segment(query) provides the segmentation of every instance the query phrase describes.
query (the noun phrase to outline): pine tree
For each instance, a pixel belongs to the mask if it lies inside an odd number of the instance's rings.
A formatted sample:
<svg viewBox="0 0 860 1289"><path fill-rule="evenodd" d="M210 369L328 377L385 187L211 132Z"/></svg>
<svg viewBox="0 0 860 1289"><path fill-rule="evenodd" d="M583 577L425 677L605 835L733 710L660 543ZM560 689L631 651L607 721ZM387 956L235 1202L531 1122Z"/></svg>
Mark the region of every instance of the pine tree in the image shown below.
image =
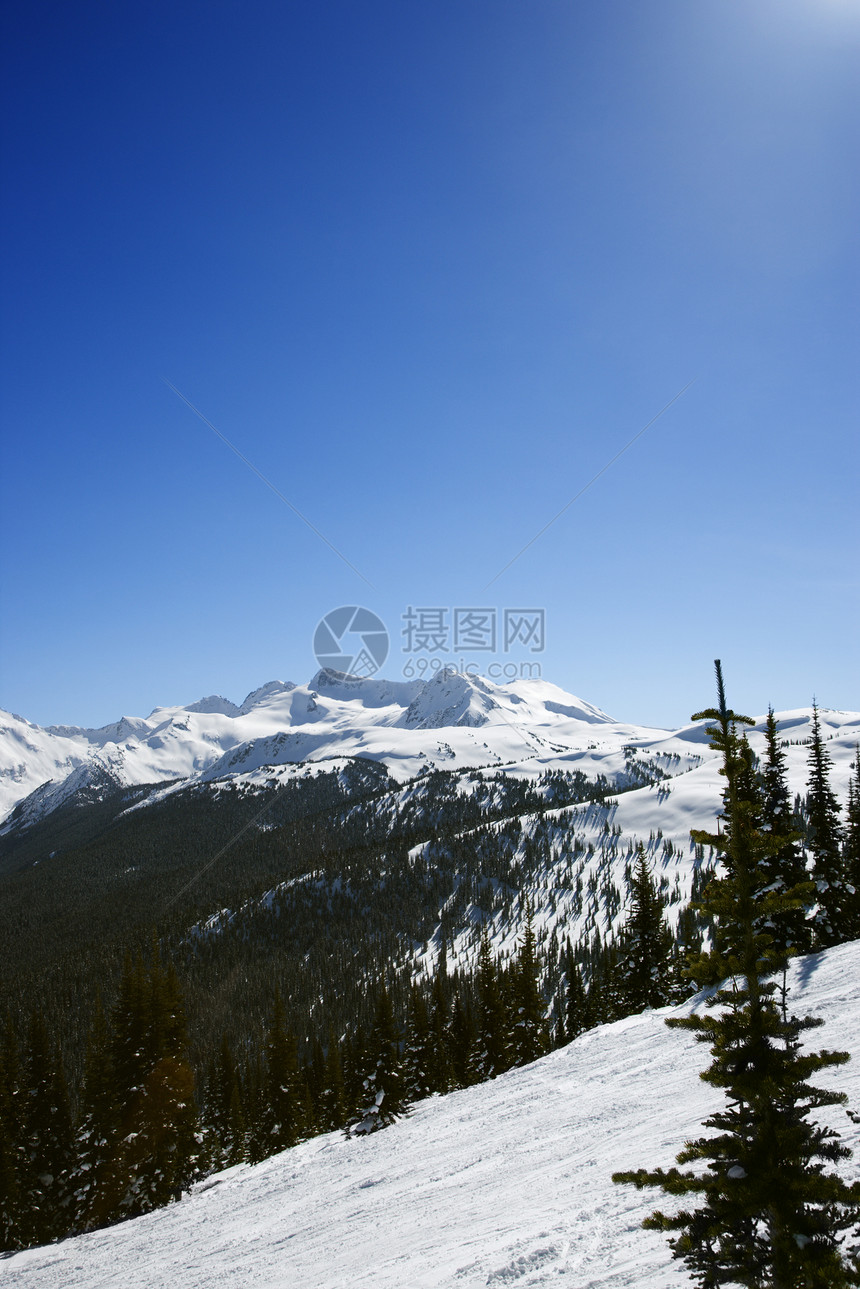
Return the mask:
<svg viewBox="0 0 860 1289"><path fill-rule="evenodd" d="M815 924L817 948L825 948L849 938L850 914L845 915L852 902L842 864L840 823L838 802L830 784L831 759L822 738L817 702L813 702L812 738L809 754L809 774L806 806L808 846L813 858L813 874L817 889L819 907Z"/></svg>
<svg viewBox="0 0 860 1289"><path fill-rule="evenodd" d="M110 1152L87 1214L87 1225L96 1226L145 1213L178 1197L200 1173L203 1163L193 1072L188 1060L184 1008L175 971L163 968L156 943L148 971L141 958L126 961L108 1043L110 1053L112 1114Z"/></svg>
<svg viewBox="0 0 860 1289"><path fill-rule="evenodd" d="M45 1243L66 1233L72 1221L72 1198L70 1180L73 1158L73 1133L68 1093L58 1050L50 1040L43 1014L37 1010L32 1019L29 1032L22 1091L21 1162L19 1177L20 1228L25 1244Z"/></svg>
<svg viewBox="0 0 860 1289"><path fill-rule="evenodd" d="M89 1229L113 1150L114 1096L114 1080L110 1052L110 1040L107 1022L101 1003L98 998L90 1029L82 1094L81 1116L76 1135L74 1178L74 1219L77 1230Z"/></svg>
<svg viewBox="0 0 860 1289"><path fill-rule="evenodd" d="M514 1010L512 1030L512 1062L516 1067L528 1064L549 1050L549 1036L545 1015L546 1007L539 988L539 969L536 954L536 944L533 926L533 911L531 903L527 901L525 927L516 963L513 982Z"/></svg>
<svg viewBox="0 0 860 1289"><path fill-rule="evenodd" d="M429 1096L432 1090L430 1073L431 1057L430 1022L423 994L417 985L413 984L410 997L410 1006L404 1055L404 1069L406 1090L409 1101L416 1101Z"/></svg>
<svg viewBox="0 0 860 1289"><path fill-rule="evenodd" d="M565 1020L565 1035L568 1043L591 1026L586 995L581 973L574 959L572 951L568 951L566 963Z"/></svg>
<svg viewBox="0 0 860 1289"><path fill-rule="evenodd" d="M19 1168L21 1160L20 1087L20 1065L16 1038L11 1019L7 1019L0 1032L0 1252L20 1248L24 1243L20 1223L19 1186Z"/></svg>
<svg viewBox="0 0 860 1289"><path fill-rule="evenodd" d="M405 1075L389 992L383 982L378 990L375 1020L368 1046L368 1058L362 1092L355 1120L348 1126L347 1133L351 1136L368 1134L391 1125L395 1120L408 1112L409 1101Z"/></svg>
<svg viewBox="0 0 860 1289"><path fill-rule="evenodd" d="M458 991L454 998L449 1029L449 1039L451 1062L456 1087L465 1087L476 1081L480 1081L480 1076L473 1076L470 1066L470 1058L476 1038L476 1027L472 1011L468 998L464 998L462 992Z"/></svg>
<svg viewBox="0 0 860 1289"><path fill-rule="evenodd" d="M589 978L586 999L586 1011L590 1027L609 1023L629 1013L624 1006L622 984L620 978L617 945L613 942L602 943L596 932L589 950Z"/></svg>
<svg viewBox="0 0 860 1289"><path fill-rule="evenodd" d="M209 1163L215 1169L225 1168L240 1162L246 1158L246 1130L241 1083L238 1070L226 1032L224 1032L219 1053L209 1077L206 1110L207 1123L214 1139L211 1149Z"/></svg>
<svg viewBox="0 0 860 1289"><path fill-rule="evenodd" d="M305 1090L298 1062L297 1039L287 1030L284 1010L280 992L276 991L273 1016L266 1043L266 1100L264 1112L264 1137L267 1155L277 1153L296 1144L302 1137L306 1128L305 1113Z"/></svg>
<svg viewBox="0 0 860 1289"><path fill-rule="evenodd" d="M342 1128L346 1121L346 1105L343 1068L339 1045L334 1030L330 1025L328 1035L328 1042L325 1059L323 1086L318 1102L319 1128L325 1132Z"/></svg>
<svg viewBox="0 0 860 1289"><path fill-rule="evenodd" d="M849 782L846 822L843 833L842 854L843 873L846 883L848 899L845 914L845 929L848 938L860 938L860 744L855 749L855 759L852 765L854 773Z"/></svg>
<svg viewBox="0 0 860 1289"><path fill-rule="evenodd" d="M502 989L498 968L492 957L488 932L485 925L482 931L478 969L478 986L479 996L477 1030L469 1058L468 1071L469 1082L479 1082L496 1077L511 1067L511 1051L508 1018L504 1004Z"/></svg>
<svg viewBox="0 0 860 1289"><path fill-rule="evenodd" d="M762 804L762 828L785 839L779 850L764 857L761 868L764 885L784 893L788 891L795 891L796 908L787 908L772 930L776 947L788 954L806 953L812 946L812 929L806 915L814 897L814 888L808 877L799 832L795 830L794 813L786 781L785 754L780 746L773 706L769 706L765 729L766 753L761 782Z"/></svg>
<svg viewBox="0 0 860 1289"><path fill-rule="evenodd" d="M630 913L619 934L617 972L624 1011L639 1012L647 1008L667 1005L673 999L673 940L664 916L665 904L653 880L644 847L639 843L634 866L628 885Z"/></svg>
<svg viewBox="0 0 860 1289"><path fill-rule="evenodd" d="M785 967L785 953L776 946L769 928L795 906L791 894L768 890L762 885L761 866L778 852L783 839L761 827L761 809L747 798L747 752L735 726L744 719L727 709L719 661L716 665L719 706L692 719L711 718L711 745L722 754L726 783L720 836L693 832L694 840L708 840L722 854L725 874L709 885L702 904L724 930L711 954L711 966L724 982L710 1002L719 1012L671 1019L668 1024L692 1030L698 1039L710 1044L713 1061L701 1077L725 1093L727 1106L704 1122L717 1133L688 1143L678 1157L678 1163L706 1162L706 1172L654 1169L614 1175L616 1181L657 1187L674 1196L699 1195L702 1206L669 1216L657 1211L643 1225L680 1233L670 1241L675 1256L684 1260L701 1289L736 1283L758 1289L837 1289L860 1282L841 1250L844 1233L860 1221L860 1183L849 1186L824 1166L848 1155L835 1133L808 1121L813 1109L845 1102L844 1095L813 1088L807 1080L819 1070L845 1063L847 1053L801 1053L800 1036L821 1022L789 1016L785 988L779 997L773 975Z"/></svg>
<svg viewBox="0 0 860 1289"><path fill-rule="evenodd" d="M431 1004L428 1080L432 1093L445 1094L455 1086L457 1082L452 1055L452 1041L448 1018L449 1010L447 995L447 979L440 965L434 977Z"/></svg>

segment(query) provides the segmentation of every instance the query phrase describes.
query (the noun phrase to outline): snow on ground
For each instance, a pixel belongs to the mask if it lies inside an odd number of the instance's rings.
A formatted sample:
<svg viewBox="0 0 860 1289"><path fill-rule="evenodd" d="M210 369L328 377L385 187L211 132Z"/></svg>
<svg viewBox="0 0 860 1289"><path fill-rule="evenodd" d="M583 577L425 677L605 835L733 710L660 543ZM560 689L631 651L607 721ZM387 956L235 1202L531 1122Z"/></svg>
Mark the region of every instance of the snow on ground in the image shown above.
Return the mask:
<svg viewBox="0 0 860 1289"><path fill-rule="evenodd" d="M584 1034L571 1045L496 1081L419 1104L412 1115L380 1134L349 1142L340 1133L314 1139L257 1166L240 1166L206 1180L178 1204L113 1228L24 1253L0 1262L0 1281L11 1289L203 1289L225 1285L272 1289L461 1289L547 1286L563 1289L673 1289L690 1283L681 1264L672 1261L664 1236L639 1229L642 1218L656 1205L657 1194L612 1185L611 1172L626 1167L667 1165L720 1098L696 1076L707 1062L707 1051L687 1034L665 1028L667 1010L642 1014ZM791 972L793 1009L823 1016L827 1025L811 1036L818 1046L851 1050L853 1063L818 1078L848 1092L852 1109L860 1107L860 941L796 961ZM826 1117L857 1152L860 1131L837 1106ZM860 1177L860 1158L844 1165L846 1177Z"/></svg>

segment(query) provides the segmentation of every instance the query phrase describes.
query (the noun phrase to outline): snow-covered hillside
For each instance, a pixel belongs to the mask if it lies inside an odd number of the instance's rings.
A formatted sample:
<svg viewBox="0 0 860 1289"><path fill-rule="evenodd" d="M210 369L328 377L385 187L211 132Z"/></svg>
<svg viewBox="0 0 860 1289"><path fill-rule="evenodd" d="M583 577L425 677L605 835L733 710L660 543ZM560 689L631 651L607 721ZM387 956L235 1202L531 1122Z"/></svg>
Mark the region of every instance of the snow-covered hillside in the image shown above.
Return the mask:
<svg viewBox="0 0 860 1289"><path fill-rule="evenodd" d="M212 1289L226 1284L271 1289L475 1289L487 1286L556 1286L560 1289L667 1289L690 1284L681 1265L673 1262L663 1236L639 1228L658 1196L611 1184L611 1172L627 1167L667 1165L720 1098L697 1077L708 1053L686 1033L668 1030L662 1022L669 1009L635 1016L584 1034L567 1047L495 1081L418 1104L412 1116L369 1138L348 1141L338 1134L317 1138L257 1166L240 1166L209 1179L178 1204L131 1222L0 1261L0 1280L11 1289ZM853 1110L860 1108L860 941L794 962L791 975L793 1009L822 1016L827 1025L811 1037L818 1046L849 1050L854 1060L845 1068L820 1075L818 1081L847 1091ZM860 1177L860 1129L836 1106L826 1116L856 1155L843 1166L846 1177Z"/></svg>
<svg viewBox="0 0 860 1289"><path fill-rule="evenodd" d="M69 799L96 800L111 788L174 781L178 789L190 782L226 779L250 785L271 777L272 765L288 776L296 764L339 757L361 757L384 763L402 783L430 768L457 769L487 766L530 778L548 769L577 769L624 786L631 757L656 765L670 784L670 793L651 789L624 798L617 822L640 834L652 828L687 842L690 820L701 826L703 805L713 815L719 781L701 724L670 731L622 723L544 680L520 680L501 686L477 677L441 671L430 681L359 680L322 670L305 686L273 681L250 694L240 706L214 695L185 707L157 708L146 718L125 718L100 730L34 726L22 718L0 712L0 821L20 805L15 824L32 823ZM844 800L853 748L860 739L860 713L821 712L822 730L835 764L834 787ZM805 789L805 739L809 737L810 708L779 714L780 730L788 741L791 791ZM752 740L757 751L763 743L760 725Z"/></svg>

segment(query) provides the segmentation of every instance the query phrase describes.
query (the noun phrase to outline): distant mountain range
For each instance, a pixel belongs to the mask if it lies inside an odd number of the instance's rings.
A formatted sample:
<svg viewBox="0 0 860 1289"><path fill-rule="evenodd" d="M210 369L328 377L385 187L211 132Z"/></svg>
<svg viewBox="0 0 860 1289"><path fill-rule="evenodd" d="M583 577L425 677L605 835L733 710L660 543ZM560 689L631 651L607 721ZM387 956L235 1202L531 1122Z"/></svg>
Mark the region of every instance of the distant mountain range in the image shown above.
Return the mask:
<svg viewBox="0 0 860 1289"><path fill-rule="evenodd" d="M274 680L251 692L239 706L221 696L209 696L185 706L157 708L146 718L126 717L99 729L64 726L41 727L0 711L0 833L20 832L61 806L93 804L121 789L147 785L143 805L190 787L231 783L245 790L267 787L305 772L308 765L346 758L380 763L397 783L406 783L434 769L465 772L481 768L531 779L553 770L579 770L593 779L600 775L624 792L616 813L616 824L631 836L653 835L657 831L688 848L690 825L705 826L718 808L720 780L702 722L667 731L617 721L595 706L543 680L519 680L502 686L474 675L440 671L433 679L404 682L357 678L323 669L306 686ZM834 763L833 787L844 801L854 749L860 738L860 713L821 711L822 730ZM791 791L804 793L811 708L778 713L779 727L787 747ZM762 719L750 734L754 749L762 748Z"/></svg>

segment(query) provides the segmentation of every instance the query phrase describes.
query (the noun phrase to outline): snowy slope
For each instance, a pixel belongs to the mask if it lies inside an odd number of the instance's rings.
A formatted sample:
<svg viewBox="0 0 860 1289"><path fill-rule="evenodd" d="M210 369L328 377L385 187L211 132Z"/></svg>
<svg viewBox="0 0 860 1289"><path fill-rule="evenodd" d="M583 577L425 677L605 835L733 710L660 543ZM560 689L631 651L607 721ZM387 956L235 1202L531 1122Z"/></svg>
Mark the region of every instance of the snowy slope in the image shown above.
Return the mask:
<svg viewBox="0 0 860 1289"><path fill-rule="evenodd" d="M178 1204L119 1226L0 1261L0 1280L11 1289L203 1289L227 1284L265 1289L449 1289L555 1286L561 1289L665 1289L690 1284L681 1266L671 1260L664 1237L639 1228L658 1196L611 1185L611 1172L627 1167L667 1165L720 1098L697 1077L708 1055L688 1034L668 1031L662 1021L670 1009L625 1019L583 1035L568 1047L493 1082L419 1104L411 1117L370 1138L347 1142L339 1133L317 1138L257 1166L240 1166L211 1178ZM851 1108L860 1110L860 941L795 962L791 974L793 1009L821 1015L827 1025L814 1036L818 1046L848 1049L854 1058L846 1068L819 1076L849 1093ZM851 1179L860 1176L860 1131L837 1106L826 1117L856 1154L843 1170Z"/></svg>

